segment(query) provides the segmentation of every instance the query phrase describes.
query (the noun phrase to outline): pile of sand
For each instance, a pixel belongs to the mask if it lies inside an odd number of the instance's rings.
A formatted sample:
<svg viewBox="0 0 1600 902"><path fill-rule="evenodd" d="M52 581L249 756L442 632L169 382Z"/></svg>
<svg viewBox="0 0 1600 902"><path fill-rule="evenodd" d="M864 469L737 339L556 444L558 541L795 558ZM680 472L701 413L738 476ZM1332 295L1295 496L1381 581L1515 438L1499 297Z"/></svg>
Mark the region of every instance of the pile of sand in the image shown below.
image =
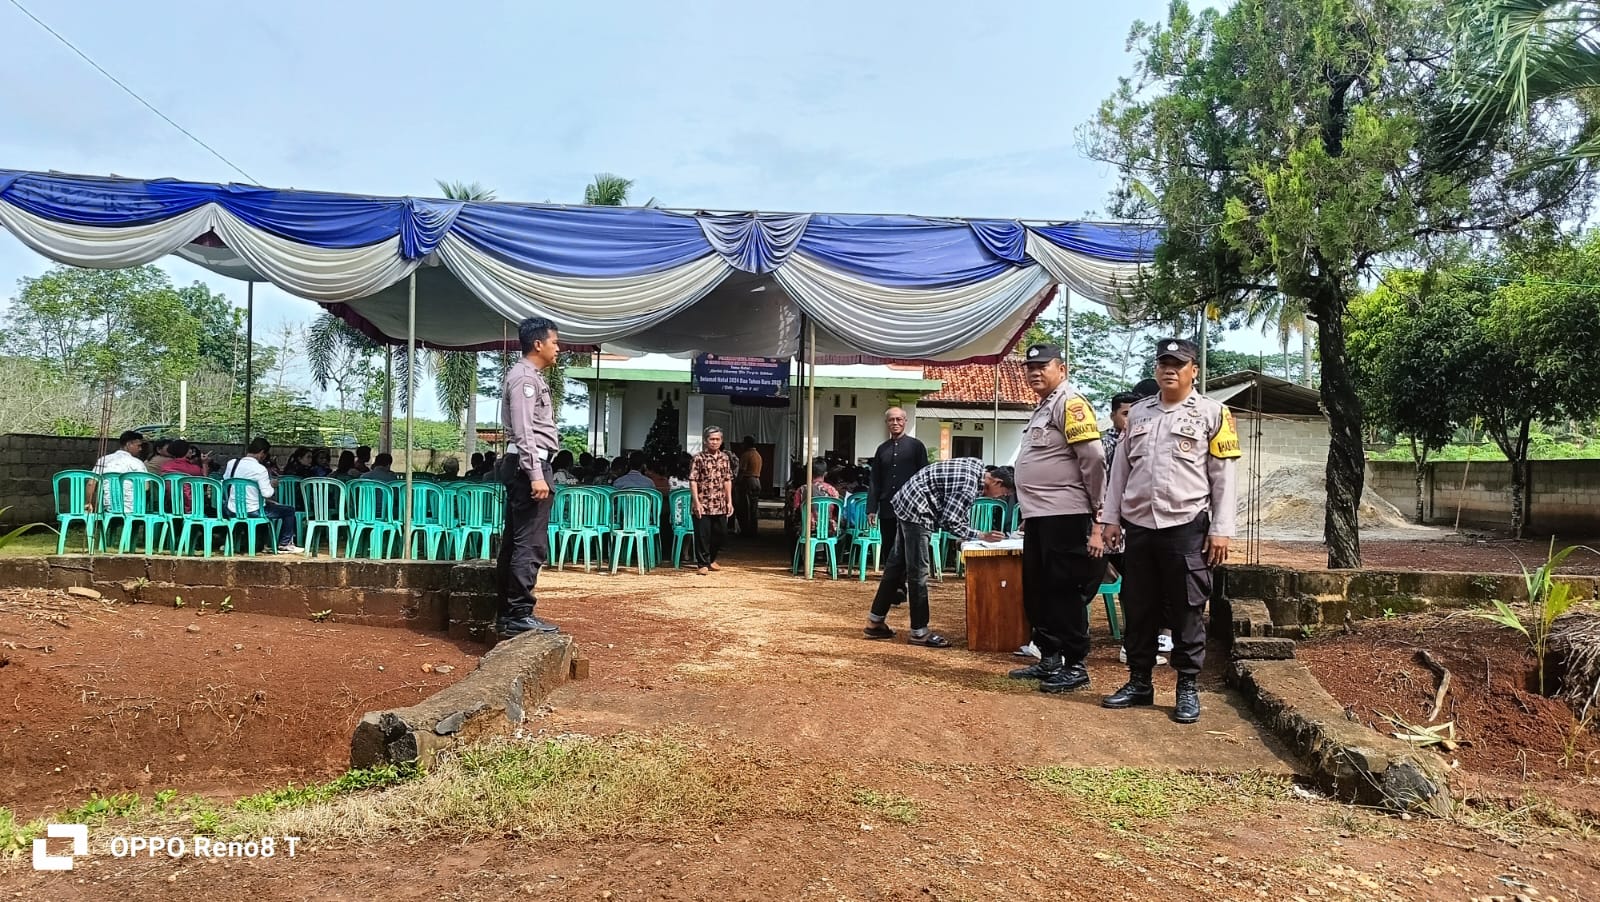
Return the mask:
<svg viewBox="0 0 1600 902"><path fill-rule="evenodd" d="M1256 501L1257 511L1251 512L1248 486L1240 485L1238 492L1238 529L1243 532L1253 513L1257 515L1263 532L1322 535L1324 526L1326 492L1324 469L1322 464L1284 465L1262 479ZM1364 488L1358 510L1359 523L1362 529L1415 527L1396 507L1368 488Z"/></svg>

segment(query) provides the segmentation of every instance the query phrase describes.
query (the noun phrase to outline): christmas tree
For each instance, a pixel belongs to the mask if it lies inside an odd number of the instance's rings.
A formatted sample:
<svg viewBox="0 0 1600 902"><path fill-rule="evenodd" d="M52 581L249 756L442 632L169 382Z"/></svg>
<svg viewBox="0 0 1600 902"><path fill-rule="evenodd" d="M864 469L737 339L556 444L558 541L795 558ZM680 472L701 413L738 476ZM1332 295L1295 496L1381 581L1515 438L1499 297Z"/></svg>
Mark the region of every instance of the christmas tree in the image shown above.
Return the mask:
<svg viewBox="0 0 1600 902"><path fill-rule="evenodd" d="M679 422L678 413L670 400L664 400L657 411L655 419L646 437L644 451L648 460L657 464L668 465L677 458L681 450L678 439L679 431Z"/></svg>

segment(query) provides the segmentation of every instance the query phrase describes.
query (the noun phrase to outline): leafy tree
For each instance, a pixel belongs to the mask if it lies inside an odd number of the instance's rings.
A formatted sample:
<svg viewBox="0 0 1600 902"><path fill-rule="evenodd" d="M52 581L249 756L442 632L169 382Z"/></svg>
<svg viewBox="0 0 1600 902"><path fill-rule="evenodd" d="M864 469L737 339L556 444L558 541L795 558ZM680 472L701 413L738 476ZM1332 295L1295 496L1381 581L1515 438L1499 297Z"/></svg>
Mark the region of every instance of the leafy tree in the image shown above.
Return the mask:
<svg viewBox="0 0 1600 902"><path fill-rule="evenodd" d="M442 410L461 423L464 452L469 455L476 451L477 433L477 400L480 395L478 383L479 367L479 354L471 351L432 351L429 355L428 365L434 376L436 395ZM437 184L446 198L464 201L491 201L495 199L495 192L477 183L449 182L440 180Z"/></svg>
<svg viewBox="0 0 1600 902"><path fill-rule="evenodd" d="M1513 173L1518 163L1567 139L1559 124L1540 121L1497 129L1485 141L1486 152L1462 160L1432 159L1418 149L1424 124L1439 102L1449 48L1441 0L1239 0L1224 11L1193 12L1184 0L1173 0L1165 23L1135 25L1129 42L1138 55L1134 77L1124 79L1084 135L1089 154L1118 168L1121 182L1111 197L1113 214L1164 225L1164 239L1135 300L1170 316L1205 305L1227 317L1272 294L1299 301L1318 328L1322 399L1330 425L1325 533L1330 567L1360 567L1357 506L1363 485L1362 412L1346 349L1345 308L1378 265L1441 235L1513 226L1541 213L1559 217L1580 192L1576 172Z"/></svg>
<svg viewBox="0 0 1600 902"><path fill-rule="evenodd" d="M1368 420L1374 425L1406 437L1414 467L1416 522L1424 522L1424 476L1430 455L1451 443L1458 424L1472 415L1462 388L1467 361L1463 356L1463 323L1472 312L1453 291L1434 292L1437 275L1403 271L1388 274L1383 284L1353 301L1350 312L1349 347L1352 374Z"/></svg>
<svg viewBox="0 0 1600 902"><path fill-rule="evenodd" d="M1074 387L1081 391L1099 408L1103 408L1115 393L1126 390L1136 381L1153 340L1146 329L1137 324L1124 324L1097 310L1073 310L1071 314L1070 344L1067 348L1070 379ZM1058 315L1037 319L1023 335L1013 352L1021 355L1029 345L1045 342L1061 345L1068 337L1063 318Z"/></svg>

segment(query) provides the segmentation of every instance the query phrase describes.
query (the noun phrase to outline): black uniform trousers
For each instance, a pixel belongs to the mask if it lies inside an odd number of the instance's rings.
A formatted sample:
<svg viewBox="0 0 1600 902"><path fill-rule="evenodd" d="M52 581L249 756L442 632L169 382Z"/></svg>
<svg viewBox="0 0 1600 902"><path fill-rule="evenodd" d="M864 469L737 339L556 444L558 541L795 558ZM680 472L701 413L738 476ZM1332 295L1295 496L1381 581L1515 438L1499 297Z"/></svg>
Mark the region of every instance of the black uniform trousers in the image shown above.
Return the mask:
<svg viewBox="0 0 1600 902"><path fill-rule="evenodd" d="M1172 628L1173 648L1169 660L1178 674L1197 675L1204 665L1206 637L1204 615L1212 584L1212 574L1206 559L1205 544L1209 527L1209 515L1203 513L1190 523L1158 530L1124 522L1125 546L1121 599L1125 616L1124 645L1130 671L1151 671L1155 665L1159 632L1166 627Z"/></svg>
<svg viewBox="0 0 1600 902"><path fill-rule="evenodd" d="M497 559L497 577L500 597L498 614L503 617L513 618L531 614L536 603L535 590L540 568L548 561L549 549L548 528L554 496L543 499L534 499L531 494L532 482L527 472L521 468L516 455L506 455L506 471L512 474L507 483L504 529ZM549 462L539 462L546 485L552 484L553 474Z"/></svg>
<svg viewBox="0 0 1600 902"><path fill-rule="evenodd" d="M1032 639L1043 657L1062 654L1070 665L1086 659L1090 647L1087 606L1097 593L1106 571L1104 559L1088 556L1087 542L1093 518L1088 514L1026 518L1023 532L1022 588L1024 609L1030 623Z"/></svg>

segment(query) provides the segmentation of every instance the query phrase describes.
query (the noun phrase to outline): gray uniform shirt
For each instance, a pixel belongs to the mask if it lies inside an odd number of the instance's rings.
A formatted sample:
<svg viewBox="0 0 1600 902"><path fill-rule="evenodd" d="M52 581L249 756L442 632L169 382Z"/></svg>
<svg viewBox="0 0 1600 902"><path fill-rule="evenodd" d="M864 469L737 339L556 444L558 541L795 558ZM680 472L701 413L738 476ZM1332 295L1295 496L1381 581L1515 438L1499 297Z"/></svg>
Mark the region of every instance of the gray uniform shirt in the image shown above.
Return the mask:
<svg viewBox="0 0 1600 902"><path fill-rule="evenodd" d="M546 451L546 460L553 455L559 446L558 430L555 422L550 389L541 372L525 358L521 358L509 369L505 378L502 397L502 419L508 442L514 445L519 456L519 465L533 481L543 479L539 450Z"/></svg>
<svg viewBox="0 0 1600 902"><path fill-rule="evenodd" d="M1017 498L1024 518L1094 513L1100 508L1106 479L1105 454L1093 410L1085 399L1064 382L1038 404L1024 431L1015 469Z"/></svg>
<svg viewBox="0 0 1600 902"><path fill-rule="evenodd" d="M1235 463L1241 452L1231 413L1220 403L1192 391L1186 399L1172 406L1163 405L1158 394L1132 406L1128 425L1114 459L1100 522L1113 525L1125 521L1148 528L1166 528L1187 524L1204 511L1211 513L1209 535L1231 538L1235 532Z"/></svg>

